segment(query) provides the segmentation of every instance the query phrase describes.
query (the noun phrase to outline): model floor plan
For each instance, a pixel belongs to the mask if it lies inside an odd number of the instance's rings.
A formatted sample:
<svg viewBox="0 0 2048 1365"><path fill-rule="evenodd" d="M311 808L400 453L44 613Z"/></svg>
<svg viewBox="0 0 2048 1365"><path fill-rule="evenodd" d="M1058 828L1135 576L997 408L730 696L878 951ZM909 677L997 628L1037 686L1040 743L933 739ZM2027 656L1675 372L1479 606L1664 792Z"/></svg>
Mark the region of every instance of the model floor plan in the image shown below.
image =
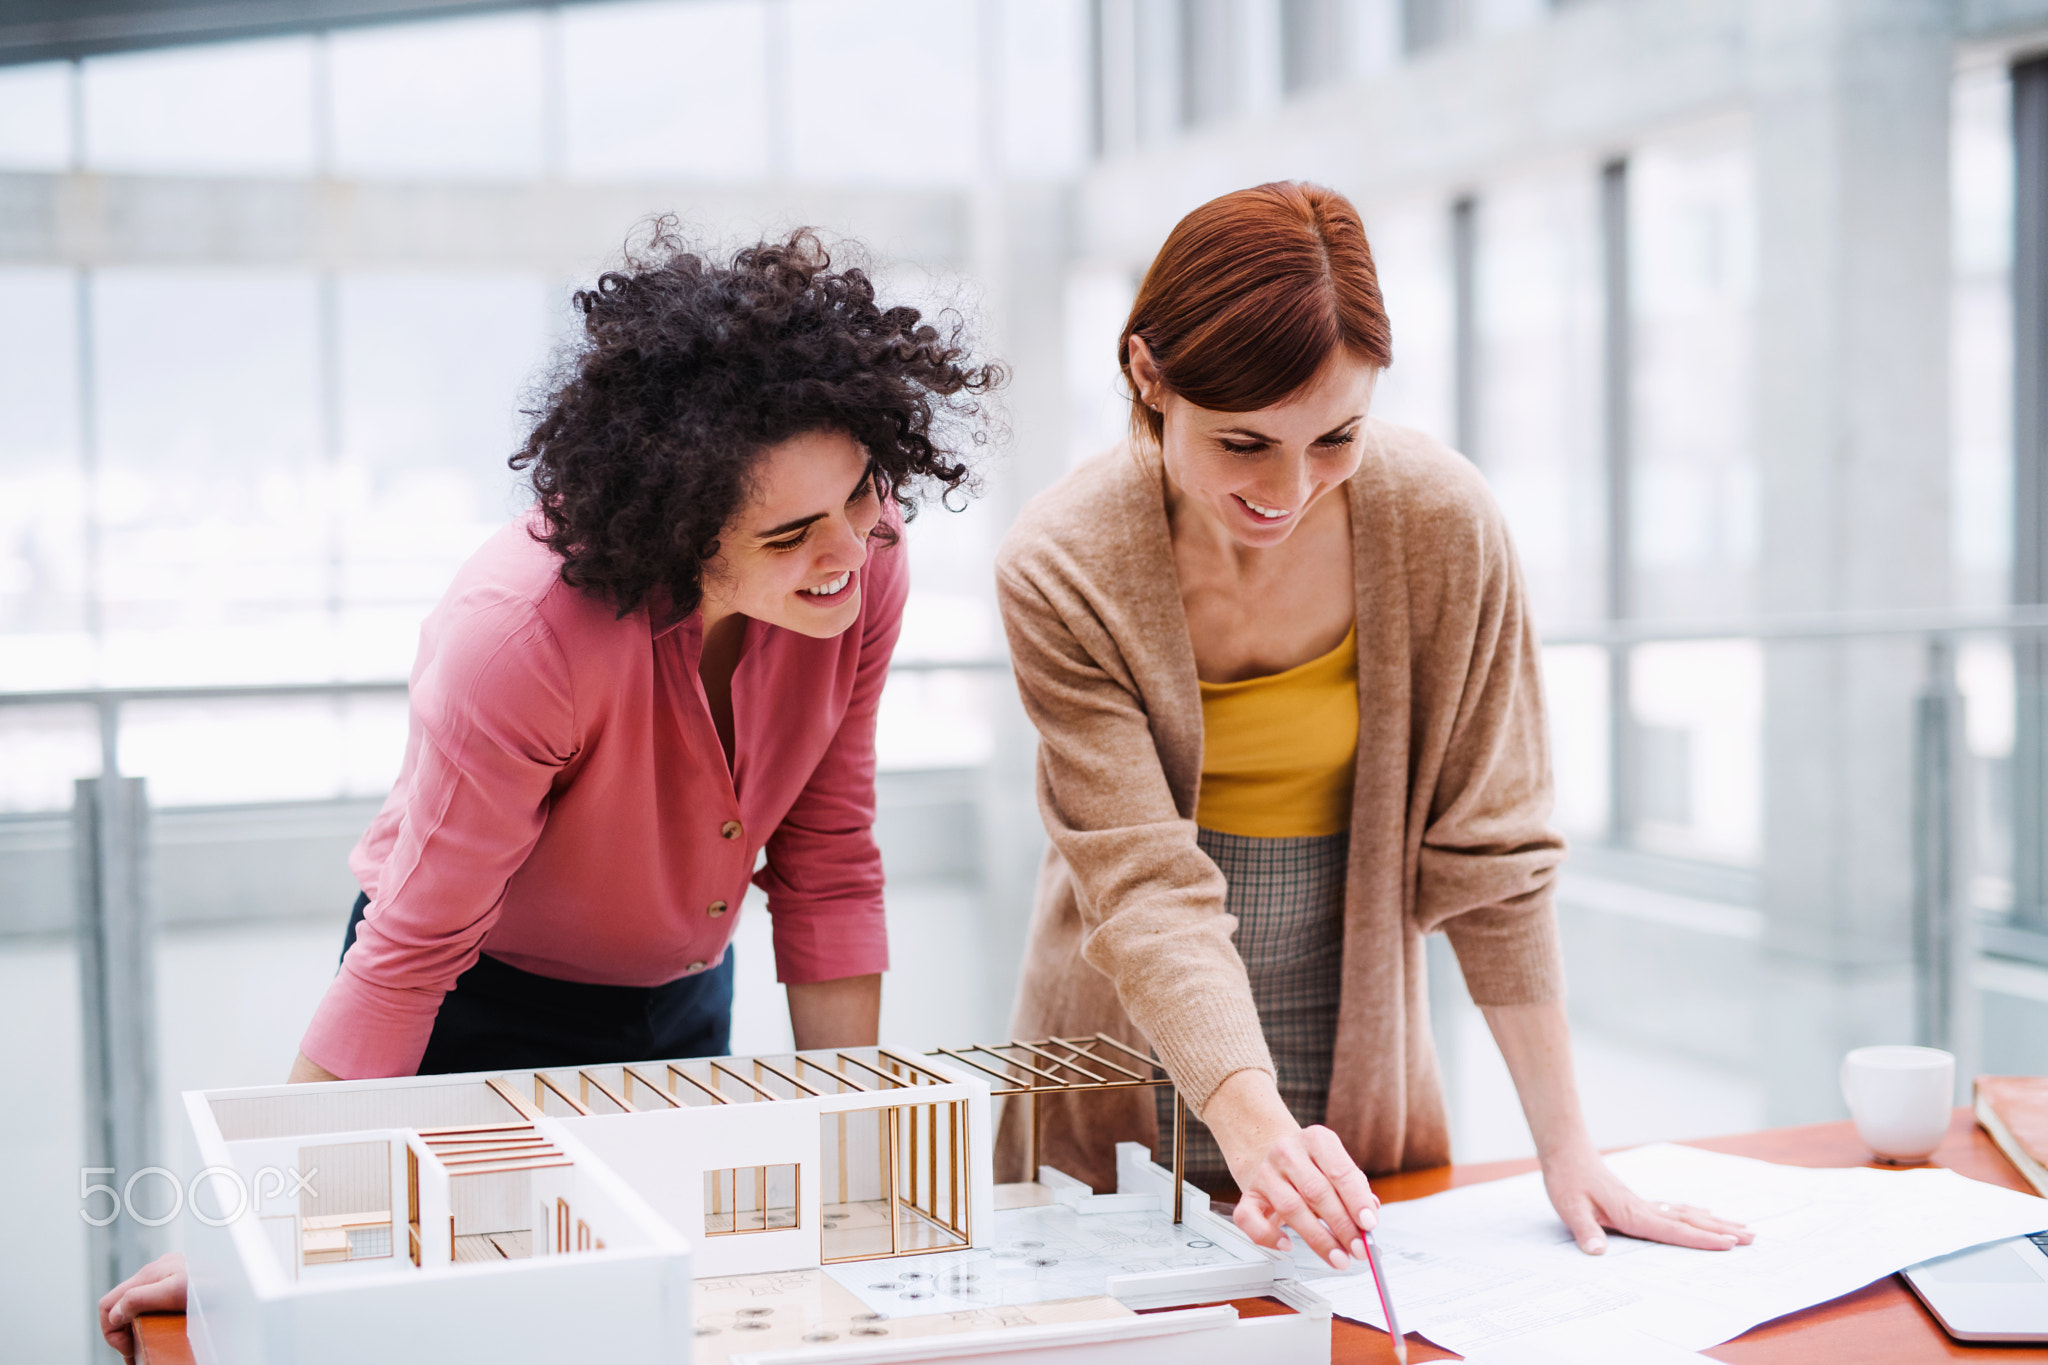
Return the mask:
<svg viewBox="0 0 2048 1365"><path fill-rule="evenodd" d="M1156 1063L1107 1038L1006 1044L923 1054L879 1048L186 1093L185 1107L208 1207L188 1237L192 1337L199 1359L219 1365L306 1365L373 1360L395 1365L462 1359L736 1362L932 1359L936 1336L960 1336L959 1352L1022 1351L1021 1359L1153 1360L1166 1343L1188 1361L1328 1359L1329 1307L1290 1278L1287 1263L1254 1246L1135 1144L1119 1148L1119 1192L1100 1196L1049 1167L1029 1186L992 1184L993 1098L1034 1107L1039 1094L1165 1084ZM1223 1299L1270 1296L1294 1311L1241 1320Z"/></svg>

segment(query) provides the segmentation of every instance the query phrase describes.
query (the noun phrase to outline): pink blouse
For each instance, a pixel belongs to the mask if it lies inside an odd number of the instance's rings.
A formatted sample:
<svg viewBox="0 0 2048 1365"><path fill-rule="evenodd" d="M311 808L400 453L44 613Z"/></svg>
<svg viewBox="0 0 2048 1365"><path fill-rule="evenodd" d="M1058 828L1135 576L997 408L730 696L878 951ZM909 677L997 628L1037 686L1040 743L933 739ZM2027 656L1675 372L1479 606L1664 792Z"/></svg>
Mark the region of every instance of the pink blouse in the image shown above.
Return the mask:
<svg viewBox="0 0 2048 1365"><path fill-rule="evenodd" d="M305 1057L346 1080L415 1073L444 995L481 952L537 975L588 983L655 986L717 965L731 937L749 877L767 893L780 981L803 983L881 972L887 964L880 855L873 838L876 714L909 585L903 548L873 544L864 570L860 616L841 636L818 640L750 619L732 685L735 754L729 771L698 675L702 616L656 630L644 608L620 620L605 603L559 581L559 563L519 519L498 532L462 569L425 624L411 683L408 745L398 781L349 862L371 905L300 1046Z"/></svg>

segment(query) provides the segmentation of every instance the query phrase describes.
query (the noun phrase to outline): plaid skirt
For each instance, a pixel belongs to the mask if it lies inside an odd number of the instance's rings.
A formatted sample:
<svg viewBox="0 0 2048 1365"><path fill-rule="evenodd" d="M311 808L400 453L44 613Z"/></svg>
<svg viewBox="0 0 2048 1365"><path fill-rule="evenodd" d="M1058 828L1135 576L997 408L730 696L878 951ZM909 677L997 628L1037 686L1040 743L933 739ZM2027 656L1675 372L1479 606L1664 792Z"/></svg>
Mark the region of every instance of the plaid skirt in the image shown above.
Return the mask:
<svg viewBox="0 0 2048 1365"><path fill-rule="evenodd" d="M1323 1122L1326 1111L1341 985L1344 907L1348 861L1348 832L1308 837L1260 838L1198 829L1198 844L1223 873L1227 883L1227 910L1239 920L1232 940L1245 963L1264 1036L1275 1062L1279 1093L1298 1122L1305 1126ZM1185 1177L1205 1190L1230 1184L1231 1175L1208 1128L1190 1114L1186 1127ZM1161 1164L1170 1162L1173 1109L1170 1089L1157 1089Z"/></svg>

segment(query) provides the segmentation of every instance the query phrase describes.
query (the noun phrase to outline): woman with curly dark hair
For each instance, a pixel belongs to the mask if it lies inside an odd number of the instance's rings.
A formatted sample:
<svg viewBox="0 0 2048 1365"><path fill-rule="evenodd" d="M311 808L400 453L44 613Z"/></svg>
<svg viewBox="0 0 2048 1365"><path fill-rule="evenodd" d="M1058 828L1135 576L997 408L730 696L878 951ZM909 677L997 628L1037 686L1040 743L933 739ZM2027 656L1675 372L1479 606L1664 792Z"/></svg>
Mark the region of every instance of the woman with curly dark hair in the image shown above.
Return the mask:
<svg viewBox="0 0 2048 1365"><path fill-rule="evenodd" d="M947 444L1001 374L907 307L885 307L860 269L837 270L809 231L744 249L722 264L684 247L667 221L627 265L574 296L584 328L513 467L528 470L537 503L467 562L425 625L412 681L410 741L398 783L350 860L361 887L340 969L305 1034L292 1079L350 1078L720 1054L727 1050L732 974L727 948L749 878L765 889L798 1047L873 1043L885 949L881 864L873 839L875 714L908 587L898 533L921 491L960 489L969 471Z"/></svg>
<svg viewBox="0 0 2048 1365"><path fill-rule="evenodd" d="M874 1044L886 951L880 858L873 837L876 712L908 589L899 533L922 492L962 489L970 472L949 444L1004 375L908 307L882 307L861 270L838 270L810 231L741 250L725 265L685 248L664 220L645 249L574 298L585 327L513 467L529 470L537 502L467 562L422 628L404 765L389 798L350 858L360 888L337 973L305 1034L290 1080L324 1080L721 1055L728 1051L732 931L749 877L766 891L777 960L799 1049ZM153 1263L100 1301L103 1334L127 1356L135 1314L183 1307L185 1268L175 1253Z"/></svg>

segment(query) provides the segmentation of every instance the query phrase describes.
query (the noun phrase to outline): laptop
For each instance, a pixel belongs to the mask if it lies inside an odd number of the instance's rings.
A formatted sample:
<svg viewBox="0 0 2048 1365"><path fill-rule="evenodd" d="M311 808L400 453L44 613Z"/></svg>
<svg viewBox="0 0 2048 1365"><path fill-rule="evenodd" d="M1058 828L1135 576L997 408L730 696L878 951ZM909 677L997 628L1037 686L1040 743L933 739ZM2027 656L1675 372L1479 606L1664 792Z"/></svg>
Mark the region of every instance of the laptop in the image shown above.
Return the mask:
<svg viewBox="0 0 2048 1365"><path fill-rule="evenodd" d="M1901 1274L1950 1335L1962 1341L2030 1343L2048 1343L2048 1231L1970 1248L1907 1268Z"/></svg>

